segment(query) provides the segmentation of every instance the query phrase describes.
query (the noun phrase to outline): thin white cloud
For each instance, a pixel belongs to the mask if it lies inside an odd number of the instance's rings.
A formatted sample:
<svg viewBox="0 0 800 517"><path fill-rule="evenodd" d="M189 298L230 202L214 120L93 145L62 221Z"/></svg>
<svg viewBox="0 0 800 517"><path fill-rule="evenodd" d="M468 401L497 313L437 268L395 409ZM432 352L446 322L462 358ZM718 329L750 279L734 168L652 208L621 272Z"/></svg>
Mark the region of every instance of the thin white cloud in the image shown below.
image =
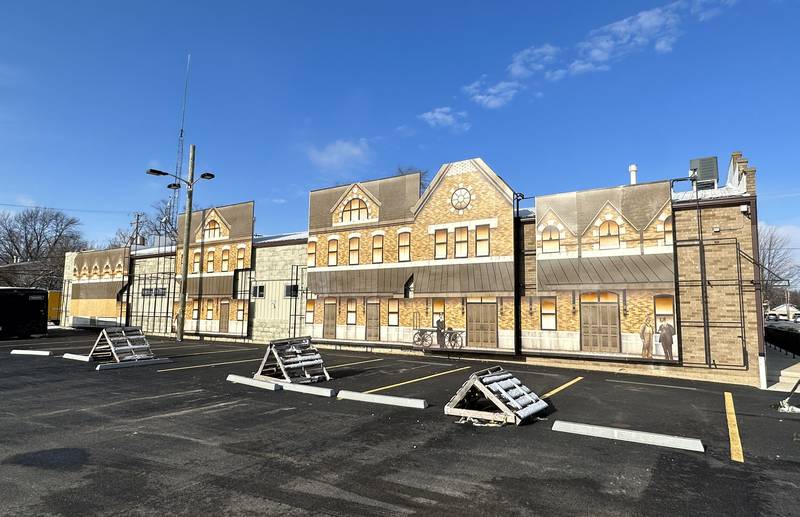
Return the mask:
<svg viewBox="0 0 800 517"><path fill-rule="evenodd" d="M15 197L16 204L22 205L28 207L36 206L35 200L29 196L22 194L17 194Z"/></svg>
<svg viewBox="0 0 800 517"><path fill-rule="evenodd" d="M543 70L545 66L554 61L560 51L559 47L549 44L545 44L540 46L532 46L516 53L512 56L512 60L507 69L510 76L517 79L531 76L535 72Z"/></svg>
<svg viewBox="0 0 800 517"><path fill-rule="evenodd" d="M462 91L468 95L473 102L483 107L491 109L499 108L509 103L523 87L518 81L502 81L496 84L486 87L484 77L470 84L462 87Z"/></svg>
<svg viewBox="0 0 800 517"><path fill-rule="evenodd" d="M320 148L313 146L309 148L307 153L309 159L314 165L320 169L330 171L340 171L348 169L361 167L369 163L371 152L368 139L363 138L355 140L337 140Z"/></svg>
<svg viewBox="0 0 800 517"><path fill-rule="evenodd" d="M692 15L696 16L699 21L703 22L713 18L723 13L724 10L736 4L739 0L693 0L690 10Z"/></svg>
<svg viewBox="0 0 800 517"><path fill-rule="evenodd" d="M286 199L282 198L274 198L270 200L270 201L275 204L284 204L288 201Z"/></svg>
<svg viewBox="0 0 800 517"><path fill-rule="evenodd" d="M431 128L446 128L456 132L464 132L469 130L472 124L467 121L467 113L464 111L455 111L449 106L435 108L432 110L418 115L419 118L428 124Z"/></svg>
<svg viewBox="0 0 800 517"><path fill-rule="evenodd" d="M579 61L596 65L620 59L625 56L651 47L657 52L663 53L671 51L675 42L681 33L681 15L685 5L681 0L667 5L643 11L631 16L591 31L587 39L577 45Z"/></svg>
<svg viewBox="0 0 800 517"><path fill-rule="evenodd" d="M403 124L396 127L395 130L399 135L405 137L409 137L415 135L416 133L415 129L407 125Z"/></svg>

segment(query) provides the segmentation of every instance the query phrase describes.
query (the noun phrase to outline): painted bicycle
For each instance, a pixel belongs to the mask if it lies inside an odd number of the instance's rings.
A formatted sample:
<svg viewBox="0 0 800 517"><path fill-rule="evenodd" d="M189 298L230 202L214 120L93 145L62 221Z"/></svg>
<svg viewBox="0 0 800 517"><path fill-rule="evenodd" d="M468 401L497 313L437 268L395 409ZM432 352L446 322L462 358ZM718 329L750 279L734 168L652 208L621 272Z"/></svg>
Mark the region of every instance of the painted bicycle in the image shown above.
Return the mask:
<svg viewBox="0 0 800 517"><path fill-rule="evenodd" d="M420 328L415 331L413 339L413 345L427 349L432 346L436 338L437 329L433 328ZM464 331L456 330L449 328L444 331L444 348L459 349L464 346Z"/></svg>

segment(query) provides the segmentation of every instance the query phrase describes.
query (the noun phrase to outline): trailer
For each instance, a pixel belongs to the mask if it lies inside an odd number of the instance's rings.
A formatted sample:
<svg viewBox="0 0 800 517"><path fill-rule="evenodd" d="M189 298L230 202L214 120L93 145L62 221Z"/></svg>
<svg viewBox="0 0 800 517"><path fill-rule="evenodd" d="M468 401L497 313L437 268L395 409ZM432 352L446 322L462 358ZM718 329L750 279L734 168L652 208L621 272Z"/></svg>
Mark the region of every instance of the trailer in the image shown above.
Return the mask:
<svg viewBox="0 0 800 517"><path fill-rule="evenodd" d="M47 334L48 305L48 290L33 288L0 287L0 338L8 338L13 337L26 338L34 334Z"/></svg>

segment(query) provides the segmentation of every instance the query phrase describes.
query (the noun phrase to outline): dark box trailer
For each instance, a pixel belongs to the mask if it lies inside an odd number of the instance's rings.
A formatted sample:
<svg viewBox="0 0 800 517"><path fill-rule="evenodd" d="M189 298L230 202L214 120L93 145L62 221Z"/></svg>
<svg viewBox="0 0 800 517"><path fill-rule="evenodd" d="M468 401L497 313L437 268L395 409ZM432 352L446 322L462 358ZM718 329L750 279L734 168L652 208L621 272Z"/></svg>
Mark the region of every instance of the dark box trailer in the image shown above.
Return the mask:
<svg viewBox="0 0 800 517"><path fill-rule="evenodd" d="M0 287L0 338L18 337L23 338L28 337L33 334L45 334L47 330L48 304L48 290L32 288Z"/></svg>

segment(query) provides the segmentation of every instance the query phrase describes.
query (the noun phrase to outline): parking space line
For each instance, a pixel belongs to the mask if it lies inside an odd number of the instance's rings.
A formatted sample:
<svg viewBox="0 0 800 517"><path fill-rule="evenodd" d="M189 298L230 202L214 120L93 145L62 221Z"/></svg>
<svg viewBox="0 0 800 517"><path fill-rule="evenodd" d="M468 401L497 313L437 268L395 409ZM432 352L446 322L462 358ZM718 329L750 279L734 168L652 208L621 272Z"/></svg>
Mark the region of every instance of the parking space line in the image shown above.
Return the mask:
<svg viewBox="0 0 800 517"><path fill-rule="evenodd" d="M731 460L742 463L744 462L743 450L739 433L737 419L735 412L734 404L732 395L729 391L724 393L725 406L729 435Z"/></svg>
<svg viewBox="0 0 800 517"><path fill-rule="evenodd" d="M375 359L355 362L343 364L339 364L330 366L326 366L326 369L330 370L331 369L339 368L349 366L357 365L367 363L375 362L380 361L384 361L382 360L384 359L380 358L379 359Z"/></svg>
<svg viewBox="0 0 800 517"><path fill-rule="evenodd" d="M629 384L658 387L678 389L697 391L697 388L662 384L651 383L630 381L610 379L605 379L607 382Z"/></svg>
<svg viewBox="0 0 800 517"><path fill-rule="evenodd" d="M567 388L582 380L584 378L581 376L579 376L574 379L544 394L540 398L544 399L550 397Z"/></svg>
<svg viewBox="0 0 800 517"><path fill-rule="evenodd" d="M206 364L163 369L157 370L157 374L158 373L181 370L210 367L222 365L235 364L240 363L261 361L263 359L246 359L248 360L231 361Z"/></svg>
<svg viewBox="0 0 800 517"><path fill-rule="evenodd" d="M240 349L235 349L216 351L204 352L200 352L185 354L175 355L176 358L181 357L186 357L202 355L206 355L222 353L229 353L243 351L250 351L250 349L244 348L238 348Z"/></svg>
<svg viewBox="0 0 800 517"><path fill-rule="evenodd" d="M436 377L472 368L471 366L463 367L418 378L387 386L377 388L362 392L367 394L374 393L405 385L422 381L430 379Z"/></svg>

